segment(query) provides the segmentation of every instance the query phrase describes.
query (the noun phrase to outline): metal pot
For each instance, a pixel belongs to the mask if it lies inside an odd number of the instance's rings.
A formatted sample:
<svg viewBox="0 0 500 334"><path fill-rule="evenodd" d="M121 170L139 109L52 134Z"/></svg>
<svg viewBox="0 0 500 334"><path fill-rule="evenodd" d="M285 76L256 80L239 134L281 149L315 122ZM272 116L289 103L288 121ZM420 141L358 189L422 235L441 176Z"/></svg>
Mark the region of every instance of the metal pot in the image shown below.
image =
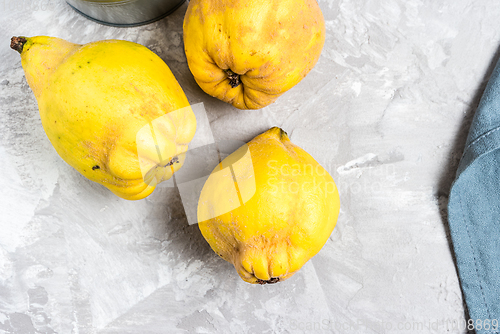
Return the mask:
<svg viewBox="0 0 500 334"><path fill-rule="evenodd" d="M168 15L174 11L186 1L184 0L66 0L70 6L82 15L92 20L102 24L120 27L128 27L142 25L150 23L160 19Z"/></svg>

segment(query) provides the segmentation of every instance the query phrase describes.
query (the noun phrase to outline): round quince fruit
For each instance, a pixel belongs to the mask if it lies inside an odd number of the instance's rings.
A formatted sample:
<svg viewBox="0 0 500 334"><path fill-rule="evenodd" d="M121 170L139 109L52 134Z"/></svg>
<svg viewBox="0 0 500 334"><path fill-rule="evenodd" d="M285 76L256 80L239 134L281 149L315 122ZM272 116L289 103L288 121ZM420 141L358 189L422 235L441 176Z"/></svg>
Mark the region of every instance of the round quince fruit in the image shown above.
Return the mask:
<svg viewBox="0 0 500 334"><path fill-rule="evenodd" d="M291 142L285 132L279 128L274 127L253 139L223 160L210 175L203 186L198 204L198 224L202 234L215 252L225 260L233 264L239 275L244 281L255 284L275 283L287 279L295 273L324 246L336 224L340 208L339 194L333 179L328 172L305 151Z"/></svg>
<svg viewBox="0 0 500 334"><path fill-rule="evenodd" d="M316 0L191 0L184 18L184 44L188 65L198 85L207 93L240 109L259 109L271 104L281 95L294 86L305 77L317 62L323 47L325 39L324 18Z"/></svg>

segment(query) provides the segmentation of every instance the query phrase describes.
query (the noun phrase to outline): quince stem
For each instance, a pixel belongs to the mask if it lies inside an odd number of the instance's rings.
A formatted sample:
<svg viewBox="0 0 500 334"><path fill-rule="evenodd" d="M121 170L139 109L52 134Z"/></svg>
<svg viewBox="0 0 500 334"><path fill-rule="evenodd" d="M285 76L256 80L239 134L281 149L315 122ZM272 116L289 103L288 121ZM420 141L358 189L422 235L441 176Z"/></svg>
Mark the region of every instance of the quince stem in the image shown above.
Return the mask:
<svg viewBox="0 0 500 334"><path fill-rule="evenodd" d="M268 280L257 279L257 283L262 285L267 284L272 284L276 283L280 281L280 278L278 277L273 277Z"/></svg>
<svg viewBox="0 0 500 334"><path fill-rule="evenodd" d="M229 83L232 88L234 88L240 85L241 81L240 80L240 76L229 69L228 69L224 71L227 75L229 79Z"/></svg>
<svg viewBox="0 0 500 334"><path fill-rule="evenodd" d="M27 41L28 40L24 37L12 37L10 47L14 50L19 51L17 52L22 53L24 45Z"/></svg>

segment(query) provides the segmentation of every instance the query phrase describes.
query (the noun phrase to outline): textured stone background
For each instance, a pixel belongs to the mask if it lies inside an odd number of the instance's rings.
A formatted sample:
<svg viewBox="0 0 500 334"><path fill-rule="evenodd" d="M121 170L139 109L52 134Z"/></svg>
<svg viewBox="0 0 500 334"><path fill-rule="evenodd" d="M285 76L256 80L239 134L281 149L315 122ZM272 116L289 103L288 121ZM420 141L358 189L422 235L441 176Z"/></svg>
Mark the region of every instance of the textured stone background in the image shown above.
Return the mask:
<svg viewBox="0 0 500 334"><path fill-rule="evenodd" d="M445 210L448 192L463 146L470 121L484 85L496 59L500 37L500 2L492 0L319 0L327 24L326 42L321 58L310 74L271 106L255 111L240 111L208 96L197 86L187 66L182 46L182 22L187 3L162 21L136 28L121 29L104 26L85 20L60 0L0 0L0 208L0 333L145 333L330 333L464 333L451 325L464 321L463 302L449 242ZM342 208L337 226L323 250L290 280L275 285L255 286L242 282L232 266L214 255L196 225L187 224L178 190L161 187L145 200L130 202L118 198L104 188L85 179L60 159L43 132L34 96L26 83L18 54L8 48L11 35L49 35L80 43L113 38L139 42L155 52L170 66L191 103L204 102L215 140L231 139L247 141L275 124L288 132L294 142L312 154L333 176L340 190Z"/></svg>

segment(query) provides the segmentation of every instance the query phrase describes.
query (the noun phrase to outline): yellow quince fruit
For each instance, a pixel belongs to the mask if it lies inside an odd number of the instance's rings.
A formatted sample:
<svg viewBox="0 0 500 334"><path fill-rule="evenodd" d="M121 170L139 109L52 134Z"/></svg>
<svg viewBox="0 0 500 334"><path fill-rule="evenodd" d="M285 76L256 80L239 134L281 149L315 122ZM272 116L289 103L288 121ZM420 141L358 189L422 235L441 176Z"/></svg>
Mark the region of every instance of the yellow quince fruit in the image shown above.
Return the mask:
<svg viewBox="0 0 500 334"><path fill-rule="evenodd" d="M183 32L185 51L189 67L198 85L207 93L240 109L259 109L271 104L281 95L294 86L305 77L318 61L325 39L325 31L324 18L316 0L191 0L184 18Z"/></svg>
<svg viewBox="0 0 500 334"><path fill-rule="evenodd" d="M42 124L47 136L61 158L87 178L103 185L120 197L131 200L141 199L149 195L158 183L170 178L183 164L188 146L196 131L196 119L185 95L169 68L158 56L145 47L135 43L119 40L105 40L82 45L47 36L27 37L12 37L11 47L20 53L26 78L37 99Z"/></svg>
<svg viewBox="0 0 500 334"><path fill-rule="evenodd" d="M198 224L202 234L215 252L225 260L233 264L241 278L247 282L257 284L275 283L289 278L296 272L323 247L335 227L340 208L339 196L337 188L330 174L305 151L291 142L285 132L279 128L275 127L258 136L223 160L214 170L203 185L198 205Z"/></svg>

